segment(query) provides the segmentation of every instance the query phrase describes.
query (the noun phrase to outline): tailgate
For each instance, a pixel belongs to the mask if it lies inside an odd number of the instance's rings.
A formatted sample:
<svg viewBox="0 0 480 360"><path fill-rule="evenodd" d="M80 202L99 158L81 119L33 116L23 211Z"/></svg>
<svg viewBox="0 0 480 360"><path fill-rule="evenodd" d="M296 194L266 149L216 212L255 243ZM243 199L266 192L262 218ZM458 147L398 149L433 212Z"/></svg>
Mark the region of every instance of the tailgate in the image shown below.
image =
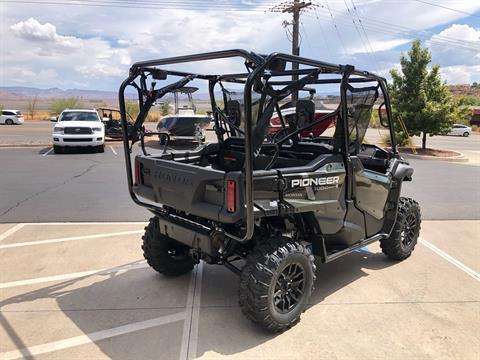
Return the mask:
<svg viewBox="0 0 480 360"><path fill-rule="evenodd" d="M138 183L134 187L134 191L137 195L154 202L212 220L218 220L220 211L222 211L224 202L224 182L225 172L209 168L201 167L176 161L141 156L137 156L135 160L139 165L139 170Z"/></svg>

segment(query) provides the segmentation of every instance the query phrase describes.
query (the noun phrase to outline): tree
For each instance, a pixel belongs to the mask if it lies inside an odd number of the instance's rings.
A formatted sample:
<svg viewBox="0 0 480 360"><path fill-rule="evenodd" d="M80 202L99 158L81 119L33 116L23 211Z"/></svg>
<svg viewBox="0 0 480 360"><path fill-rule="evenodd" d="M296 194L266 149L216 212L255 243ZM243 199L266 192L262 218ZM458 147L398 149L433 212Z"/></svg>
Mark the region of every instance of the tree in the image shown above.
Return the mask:
<svg viewBox="0 0 480 360"><path fill-rule="evenodd" d="M140 111L139 110L139 105L137 101L127 101L125 105L126 107L126 111L134 120L137 117Z"/></svg>
<svg viewBox="0 0 480 360"><path fill-rule="evenodd" d="M445 134L450 130L458 113L457 104L454 100L448 87L441 79L438 65L433 65L429 71L427 67L431 61L431 54L427 48L422 48L420 40L415 40L407 56L402 55L400 60L401 72L394 69L390 71L393 81L390 89L394 118L403 120L410 135L422 136L422 149L426 149L426 139L427 133L431 136Z"/></svg>
<svg viewBox="0 0 480 360"><path fill-rule="evenodd" d="M69 97L71 98L58 99L54 100L50 103L49 109L51 113L55 115L59 115L64 109L71 108L77 108L83 106L82 102L77 98L73 97Z"/></svg>
<svg viewBox="0 0 480 360"><path fill-rule="evenodd" d="M27 112L30 118L32 121L35 114L38 97L38 94L36 94L33 99L30 100L27 104Z"/></svg>

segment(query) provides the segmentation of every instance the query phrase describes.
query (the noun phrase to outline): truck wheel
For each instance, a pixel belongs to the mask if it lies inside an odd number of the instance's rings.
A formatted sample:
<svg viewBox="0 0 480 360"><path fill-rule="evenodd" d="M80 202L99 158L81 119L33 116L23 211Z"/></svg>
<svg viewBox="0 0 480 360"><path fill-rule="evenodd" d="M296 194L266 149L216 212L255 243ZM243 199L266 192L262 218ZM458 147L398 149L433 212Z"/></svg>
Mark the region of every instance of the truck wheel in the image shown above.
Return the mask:
<svg viewBox="0 0 480 360"><path fill-rule="evenodd" d="M278 237L270 239L265 239L253 249L252 253L247 256L246 263L242 271L239 289L239 304L245 316L255 323L272 332L281 332L296 324L300 318L301 313L305 310L312 292L316 269L313 256L310 249L296 241L285 237Z"/></svg>
<svg viewBox="0 0 480 360"><path fill-rule="evenodd" d="M105 145L100 145L98 146L97 147L97 152L100 153L104 153L105 149Z"/></svg>
<svg viewBox="0 0 480 360"><path fill-rule="evenodd" d="M414 249L420 232L421 218L420 206L416 201L410 198L405 198L401 197L399 201L397 218L390 237L380 241L382 252L392 259L397 260L404 260L410 256Z"/></svg>
<svg viewBox="0 0 480 360"><path fill-rule="evenodd" d="M154 217L149 220L149 224L145 228L145 233L143 237L142 236L143 242L142 248L144 257L149 265L155 270L160 273L167 276L178 276L190 272L193 268L195 264L193 259L188 253L189 248L179 243L172 239L161 234L160 231L157 217Z"/></svg>
<svg viewBox="0 0 480 360"><path fill-rule="evenodd" d="M64 152L62 147L61 146L53 145L53 150L55 154L59 154Z"/></svg>

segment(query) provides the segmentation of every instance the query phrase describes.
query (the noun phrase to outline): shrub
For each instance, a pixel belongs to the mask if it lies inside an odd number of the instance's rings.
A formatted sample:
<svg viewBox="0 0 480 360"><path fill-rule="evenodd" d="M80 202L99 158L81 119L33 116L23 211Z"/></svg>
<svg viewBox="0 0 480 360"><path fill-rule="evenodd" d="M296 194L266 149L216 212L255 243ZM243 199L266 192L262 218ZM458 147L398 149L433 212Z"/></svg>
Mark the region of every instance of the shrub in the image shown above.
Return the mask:
<svg viewBox="0 0 480 360"><path fill-rule="evenodd" d="M397 146L406 146L410 147L414 145L413 142L412 138L410 136L403 134L405 133L401 131L399 132L395 132L395 139ZM390 134L389 133L382 135L382 139L381 137L383 143L388 145L391 146L391 143Z"/></svg>

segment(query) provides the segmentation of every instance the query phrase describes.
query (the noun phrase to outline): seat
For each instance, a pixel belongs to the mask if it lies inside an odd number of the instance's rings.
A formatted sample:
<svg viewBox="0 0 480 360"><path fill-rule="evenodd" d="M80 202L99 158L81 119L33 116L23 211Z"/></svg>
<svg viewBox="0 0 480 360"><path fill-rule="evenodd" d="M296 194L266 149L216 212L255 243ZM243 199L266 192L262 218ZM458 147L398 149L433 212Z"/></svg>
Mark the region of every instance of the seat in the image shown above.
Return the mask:
<svg viewBox="0 0 480 360"><path fill-rule="evenodd" d="M302 128L313 122L315 118L315 105L313 101L309 100L298 100L296 106L296 128Z"/></svg>

